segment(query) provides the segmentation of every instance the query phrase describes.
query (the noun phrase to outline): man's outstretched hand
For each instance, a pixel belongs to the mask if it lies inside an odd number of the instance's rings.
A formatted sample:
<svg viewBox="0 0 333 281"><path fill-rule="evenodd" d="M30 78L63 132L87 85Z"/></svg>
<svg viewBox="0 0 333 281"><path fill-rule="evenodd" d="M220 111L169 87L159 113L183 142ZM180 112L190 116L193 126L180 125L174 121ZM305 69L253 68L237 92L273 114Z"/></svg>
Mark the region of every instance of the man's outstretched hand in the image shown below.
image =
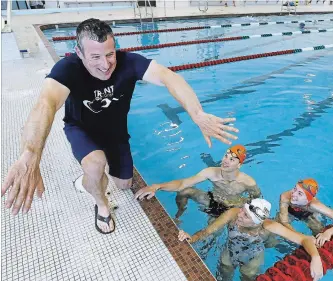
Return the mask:
<svg viewBox="0 0 333 281"><path fill-rule="evenodd" d="M9 208L13 207L12 210L13 215L17 215L21 208L24 215L26 213L30 210L35 191L37 191L37 196L41 197L44 191L44 186L39 167L40 157L34 153L29 151L24 151L20 157L10 168L2 186L1 192L1 196L4 196L9 189L9 193L7 199L5 203L5 207L9 209Z"/></svg>
<svg viewBox="0 0 333 281"><path fill-rule="evenodd" d="M238 137L228 132L233 132L238 133L239 131L238 129L231 126L225 125L226 124L236 121L236 118L220 118L215 116L211 114L208 114L202 111L202 112L198 113L194 121L199 127L204 136L205 140L210 148L212 146L211 137L215 138L226 144L230 145L231 143L230 139L235 141Z"/></svg>

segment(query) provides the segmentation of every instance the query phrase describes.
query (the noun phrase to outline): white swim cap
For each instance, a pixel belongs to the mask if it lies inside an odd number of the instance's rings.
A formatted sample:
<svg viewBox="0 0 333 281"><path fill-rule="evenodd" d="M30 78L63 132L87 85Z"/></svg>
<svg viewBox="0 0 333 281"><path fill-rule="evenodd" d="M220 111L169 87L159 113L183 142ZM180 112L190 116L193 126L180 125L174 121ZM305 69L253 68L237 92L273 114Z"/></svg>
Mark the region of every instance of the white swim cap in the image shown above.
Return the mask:
<svg viewBox="0 0 333 281"><path fill-rule="evenodd" d="M246 203L244 206L250 216L255 224L259 224L261 223L270 216L271 205L267 200L258 198L257 199L253 199L250 203Z"/></svg>

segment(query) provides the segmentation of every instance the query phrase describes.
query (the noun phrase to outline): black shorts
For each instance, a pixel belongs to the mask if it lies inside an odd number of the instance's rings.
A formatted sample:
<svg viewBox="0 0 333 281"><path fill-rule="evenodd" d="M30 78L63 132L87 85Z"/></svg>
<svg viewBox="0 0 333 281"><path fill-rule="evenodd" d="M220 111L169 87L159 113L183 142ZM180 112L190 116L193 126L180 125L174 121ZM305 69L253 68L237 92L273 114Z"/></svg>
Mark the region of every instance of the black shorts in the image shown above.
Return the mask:
<svg viewBox="0 0 333 281"><path fill-rule="evenodd" d="M96 150L102 150L105 154L109 167L109 175L122 179L129 179L133 177L133 161L130 148L130 145L128 141L124 143L106 141L105 138L99 138L90 134L82 128L74 124L69 123L65 123L64 131L67 138L71 145L72 151L74 156L78 161L81 164L82 159L90 153Z"/></svg>
<svg viewBox="0 0 333 281"><path fill-rule="evenodd" d="M210 200L209 205L209 207L204 210L206 213L214 217L219 217L221 214L230 209L230 207L224 205L223 203L215 201L214 197L212 192L208 192L207 194L208 194Z"/></svg>

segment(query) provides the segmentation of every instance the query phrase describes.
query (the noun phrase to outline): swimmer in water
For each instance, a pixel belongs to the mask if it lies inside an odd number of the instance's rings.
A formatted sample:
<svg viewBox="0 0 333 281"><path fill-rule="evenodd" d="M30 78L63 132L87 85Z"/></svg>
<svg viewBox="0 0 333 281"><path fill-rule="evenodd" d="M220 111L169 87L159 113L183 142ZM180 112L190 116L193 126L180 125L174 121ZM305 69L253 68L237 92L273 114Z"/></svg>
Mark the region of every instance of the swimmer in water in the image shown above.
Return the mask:
<svg viewBox="0 0 333 281"><path fill-rule="evenodd" d="M158 190L178 192L176 199L178 210L176 216L176 220L180 217L186 209L188 199L191 199L204 207L204 211L213 217L217 217L227 210L234 207L242 207L249 199L258 198L261 194L260 190L253 178L246 174L240 171L240 167L244 162L246 158L246 148L242 145L236 145L229 148L222 159L221 167L211 167L204 169L197 174L191 177L160 184L154 184L141 189L135 194L135 198L141 200L145 198L149 199L153 197ZM210 181L213 185L212 191L203 191L193 186L206 180ZM241 197L244 192L248 193L249 197Z"/></svg>
<svg viewBox="0 0 333 281"><path fill-rule="evenodd" d="M290 225L293 220L297 219L306 223L315 236L316 235L323 230L324 226L319 219L319 215L323 215L333 219L333 210L322 203L315 197L318 191L318 183L314 179L310 178L298 181L293 189L283 193L280 197L280 210L278 214L277 220L289 229L294 230L294 228Z"/></svg>
<svg viewBox="0 0 333 281"><path fill-rule="evenodd" d="M235 268L240 266L241 280L244 281L254 280L264 259L265 242L272 233L280 236L293 242L303 246L311 257L311 264L310 266L312 279L316 281L323 277L323 269L321 260L313 238L291 230L276 221L268 219L270 215L271 204L264 199L257 198L246 204L241 208L233 208L225 212L206 228L197 232L192 236L181 230L178 237L180 241L186 240L192 244L216 232L226 226L228 231L228 238L220 259L220 268L223 281L232 281Z"/></svg>

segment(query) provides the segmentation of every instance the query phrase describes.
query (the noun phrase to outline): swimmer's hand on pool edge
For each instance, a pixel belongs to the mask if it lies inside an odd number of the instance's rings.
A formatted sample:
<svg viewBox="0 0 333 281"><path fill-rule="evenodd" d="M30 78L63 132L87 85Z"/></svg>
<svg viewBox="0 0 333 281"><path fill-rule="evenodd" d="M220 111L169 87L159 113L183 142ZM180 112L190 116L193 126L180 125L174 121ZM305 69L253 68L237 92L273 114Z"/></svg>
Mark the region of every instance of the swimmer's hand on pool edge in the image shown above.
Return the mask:
<svg viewBox="0 0 333 281"><path fill-rule="evenodd" d="M193 117L193 121L198 125L209 147L211 147L212 143L210 138L213 137L217 139L226 144L230 145L231 143L230 139L235 140L239 138L234 135L227 132L227 131L232 132L238 133L240 131L232 126L224 125L227 123L235 122L237 118L220 118L210 114L200 111Z"/></svg>
<svg viewBox="0 0 333 281"><path fill-rule="evenodd" d="M156 193L159 188L160 190L160 185L154 184L153 185L142 188L136 192L134 196L136 198L134 199L139 199L141 201L146 197L148 200L155 196L155 192Z"/></svg>
<svg viewBox="0 0 333 281"><path fill-rule="evenodd" d="M318 248L323 246L325 242L330 240L333 235L333 227L330 228L325 231L325 232L317 234L316 239L315 237L316 243L315 241L317 248L318 246Z"/></svg>
<svg viewBox="0 0 333 281"><path fill-rule="evenodd" d="M183 241L185 240L189 242L190 243L192 243L192 239L191 235L190 235L184 231L182 230L180 230L178 236L179 241Z"/></svg>

